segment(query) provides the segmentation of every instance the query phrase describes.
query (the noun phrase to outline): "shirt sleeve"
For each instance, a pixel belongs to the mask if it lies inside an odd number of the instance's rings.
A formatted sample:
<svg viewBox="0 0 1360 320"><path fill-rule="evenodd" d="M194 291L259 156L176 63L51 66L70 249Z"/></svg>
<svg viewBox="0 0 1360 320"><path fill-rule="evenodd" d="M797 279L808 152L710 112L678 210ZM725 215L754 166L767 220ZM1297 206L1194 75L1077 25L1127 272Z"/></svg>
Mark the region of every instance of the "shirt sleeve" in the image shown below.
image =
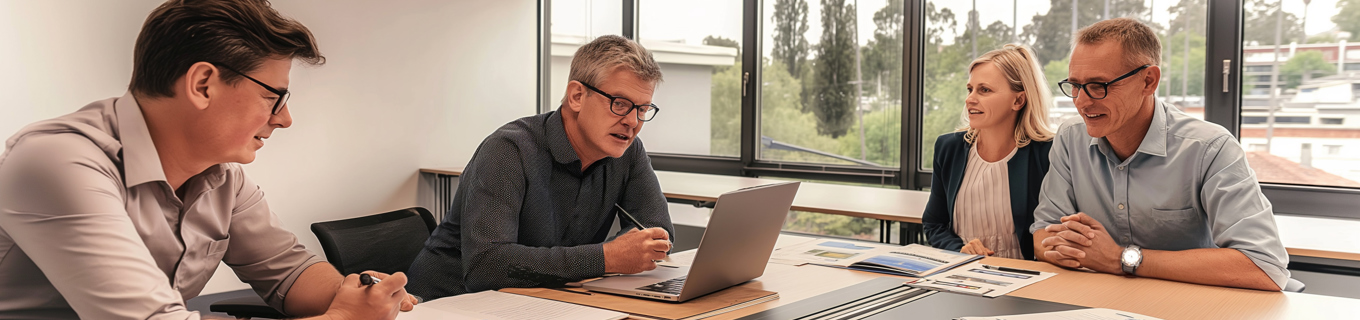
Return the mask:
<svg viewBox="0 0 1360 320"><path fill-rule="evenodd" d="M521 156L513 143L501 137L487 140L474 157L460 182L459 188L469 188L461 205L460 230L463 273L467 290L471 292L511 287L525 287L541 285L533 281L508 277L507 268L511 274L532 274L534 278L579 280L604 275L603 243L574 246L548 247L534 247L518 243L520 216L526 192L526 177Z"/></svg>
<svg viewBox="0 0 1360 320"><path fill-rule="evenodd" d="M631 160L629 178L625 191L620 200L620 205L647 227L659 227L665 229L668 235L674 236L674 228L668 210L667 201L660 187L659 182L641 140L635 140L636 147L629 150ZM634 223L625 219L620 219L620 234L634 228ZM675 239L670 239L674 243Z"/></svg>
<svg viewBox="0 0 1360 320"><path fill-rule="evenodd" d="M159 269L135 228L125 206L120 171L104 152L82 137L74 134L29 137L9 151L0 164L0 226L42 271L44 275L81 319L199 319L199 314L187 310L179 292L170 286L168 277Z"/></svg>
<svg viewBox="0 0 1360 320"><path fill-rule="evenodd" d="M1034 211L1035 221L1029 228L1029 232L1033 234L1038 230L1060 222L1061 217L1077 212L1075 195L1072 184L1073 180L1069 153L1074 151L1069 148L1074 145L1081 145L1082 141L1081 137L1087 137L1084 132L1068 134L1076 126L1067 126L1060 129L1054 140L1049 154L1050 162L1050 168L1043 181L1037 205Z"/></svg>
<svg viewBox="0 0 1360 320"><path fill-rule="evenodd" d="M1205 155L1206 175L1200 196L1208 221L1213 242L1219 247L1237 249L1250 259L1282 289L1287 284L1290 274L1286 268L1288 264L1288 255L1280 239L1271 204L1261 191L1258 181L1247 163L1244 150L1227 134L1212 142Z"/></svg>
<svg viewBox="0 0 1360 320"><path fill-rule="evenodd" d="M931 189L929 198L922 217L923 229L931 246L937 248L956 251L960 251L964 244L963 240L957 235L951 227L952 215L949 209L947 195L947 183L950 164L946 163L943 151L946 150L944 137L943 136L935 142L935 149Z"/></svg>
<svg viewBox="0 0 1360 320"><path fill-rule="evenodd" d="M236 203L233 208L228 234L231 240L222 261L233 269L238 278L249 285L268 305L283 311L285 296L293 284L306 268L324 259L304 248L293 233L283 228L277 217L271 212L260 187L246 176L240 166L232 164L227 171L229 183L236 191Z"/></svg>

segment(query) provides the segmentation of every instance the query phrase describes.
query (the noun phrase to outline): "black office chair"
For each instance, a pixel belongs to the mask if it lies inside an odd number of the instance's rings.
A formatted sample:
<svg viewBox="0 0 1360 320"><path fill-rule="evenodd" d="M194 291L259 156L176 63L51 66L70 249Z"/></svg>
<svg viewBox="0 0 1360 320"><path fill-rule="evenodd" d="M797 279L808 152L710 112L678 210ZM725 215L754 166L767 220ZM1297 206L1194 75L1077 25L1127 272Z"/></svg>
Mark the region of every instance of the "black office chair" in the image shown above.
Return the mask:
<svg viewBox="0 0 1360 320"><path fill-rule="evenodd" d="M318 239L328 261L344 275L370 270L390 274L397 272L406 272L436 225L432 214L423 207L413 207L405 209L362 217L333 221L313 223L311 229ZM280 319L288 316L267 305L258 297L252 296L218 301L210 306L210 311L226 313L239 319L260 318Z"/></svg>

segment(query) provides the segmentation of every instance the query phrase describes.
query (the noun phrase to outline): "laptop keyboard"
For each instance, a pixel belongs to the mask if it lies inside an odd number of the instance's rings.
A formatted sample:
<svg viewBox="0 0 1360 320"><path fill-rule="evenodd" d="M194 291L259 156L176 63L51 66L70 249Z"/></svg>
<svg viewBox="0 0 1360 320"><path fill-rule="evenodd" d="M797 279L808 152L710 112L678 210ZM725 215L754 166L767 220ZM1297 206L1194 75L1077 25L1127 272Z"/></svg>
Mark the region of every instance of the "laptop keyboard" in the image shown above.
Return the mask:
<svg viewBox="0 0 1360 320"><path fill-rule="evenodd" d="M641 287L637 288L639 290L657 292L675 295L679 295L687 277L688 276L684 276L672 279Z"/></svg>

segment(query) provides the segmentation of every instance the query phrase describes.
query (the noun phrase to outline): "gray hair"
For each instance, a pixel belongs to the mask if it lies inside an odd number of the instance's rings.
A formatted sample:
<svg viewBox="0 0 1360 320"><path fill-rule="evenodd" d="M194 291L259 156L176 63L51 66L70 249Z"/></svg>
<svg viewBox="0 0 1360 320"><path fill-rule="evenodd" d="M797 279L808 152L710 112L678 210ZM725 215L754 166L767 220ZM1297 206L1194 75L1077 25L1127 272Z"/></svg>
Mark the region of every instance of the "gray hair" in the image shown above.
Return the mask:
<svg viewBox="0 0 1360 320"><path fill-rule="evenodd" d="M662 74L659 66L653 58L652 53L636 42L616 35L601 36L581 47L575 52L571 65L567 81L577 81L598 87L611 71L619 67L623 67L634 73L637 77L654 85L662 81ZM563 96L562 103L565 104L567 97Z"/></svg>
<svg viewBox="0 0 1360 320"><path fill-rule="evenodd" d="M1161 65L1161 45L1160 40L1153 30L1145 24L1137 20L1129 18L1116 18L1098 22L1079 30L1074 38L1074 44L1101 44L1108 40L1117 41L1125 53L1125 65L1132 67L1146 64L1155 65Z"/></svg>

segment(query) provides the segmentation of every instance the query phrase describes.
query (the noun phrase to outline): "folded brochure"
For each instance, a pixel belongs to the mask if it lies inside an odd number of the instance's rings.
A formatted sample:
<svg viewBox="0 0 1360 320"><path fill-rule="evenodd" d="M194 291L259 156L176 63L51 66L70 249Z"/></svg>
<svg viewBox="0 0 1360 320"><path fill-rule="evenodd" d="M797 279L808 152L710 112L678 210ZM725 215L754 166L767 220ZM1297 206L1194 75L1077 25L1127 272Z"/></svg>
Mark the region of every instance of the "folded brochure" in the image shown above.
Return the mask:
<svg viewBox="0 0 1360 320"><path fill-rule="evenodd" d="M1020 269L985 265L980 262L975 262L935 275L906 282L910 286L929 289L989 297L996 297L1007 294L1018 289L1054 276L1056 273Z"/></svg>

